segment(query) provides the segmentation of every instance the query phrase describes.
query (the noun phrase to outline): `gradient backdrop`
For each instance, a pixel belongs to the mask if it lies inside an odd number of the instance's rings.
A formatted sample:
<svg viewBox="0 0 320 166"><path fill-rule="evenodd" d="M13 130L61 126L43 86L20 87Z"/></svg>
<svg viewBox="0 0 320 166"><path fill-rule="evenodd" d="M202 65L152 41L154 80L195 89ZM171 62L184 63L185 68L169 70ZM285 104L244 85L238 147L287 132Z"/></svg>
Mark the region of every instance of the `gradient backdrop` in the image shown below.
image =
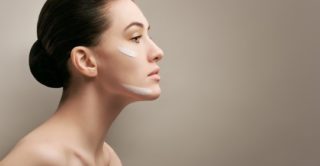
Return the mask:
<svg viewBox="0 0 320 166"><path fill-rule="evenodd" d="M165 57L161 63L161 82L163 93L159 100L152 102L141 102L130 105L119 116L108 135L108 141L117 152L125 166L302 166L320 166L320 9L320 0L155 0L136 0L152 26L151 35L165 53ZM57 106L61 93L61 89L49 89L37 83L29 72L28 61L29 50L36 38L36 25L38 16L44 0L21 1L15 0L0 0L0 49L1 53L0 68L0 158L2 158L19 139L50 116Z"/></svg>

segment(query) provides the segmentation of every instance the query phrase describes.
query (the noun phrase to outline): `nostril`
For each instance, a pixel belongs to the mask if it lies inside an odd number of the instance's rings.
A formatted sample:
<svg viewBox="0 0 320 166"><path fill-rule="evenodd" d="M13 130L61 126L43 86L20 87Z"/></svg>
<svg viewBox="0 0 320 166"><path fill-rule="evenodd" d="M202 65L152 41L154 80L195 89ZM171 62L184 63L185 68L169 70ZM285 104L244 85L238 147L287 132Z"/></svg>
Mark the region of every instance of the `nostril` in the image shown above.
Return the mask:
<svg viewBox="0 0 320 166"><path fill-rule="evenodd" d="M154 61L158 62L159 61L161 60L160 56L156 56L154 59Z"/></svg>

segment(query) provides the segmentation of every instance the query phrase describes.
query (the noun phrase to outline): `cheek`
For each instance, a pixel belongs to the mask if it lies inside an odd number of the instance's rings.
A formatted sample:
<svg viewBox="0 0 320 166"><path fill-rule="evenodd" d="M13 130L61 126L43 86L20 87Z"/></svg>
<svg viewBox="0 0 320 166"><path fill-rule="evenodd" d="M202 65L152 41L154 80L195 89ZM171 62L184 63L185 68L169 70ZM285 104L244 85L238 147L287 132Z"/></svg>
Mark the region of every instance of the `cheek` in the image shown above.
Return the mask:
<svg viewBox="0 0 320 166"><path fill-rule="evenodd" d="M127 56L131 58L137 58L137 52L129 48L121 46L118 47L119 52L121 52L121 54Z"/></svg>
<svg viewBox="0 0 320 166"><path fill-rule="evenodd" d="M101 58L100 69L100 73L106 82L107 81L118 82L118 84L125 83L137 83L142 79L144 74L143 71L143 65L141 57L138 52L133 49L131 49L127 47L122 46L118 46L114 50L107 52L104 53L103 58Z"/></svg>
<svg viewBox="0 0 320 166"><path fill-rule="evenodd" d="M126 66L129 67L127 70L128 75L130 73L134 74L132 75L134 76L142 76L146 73L144 73L145 69L145 64L144 55L141 50L137 49L139 48L134 48L123 46L119 46L117 47L119 55L124 62L126 62Z"/></svg>
<svg viewBox="0 0 320 166"><path fill-rule="evenodd" d="M148 87L147 75L148 68L147 70L146 60L144 55L141 50L123 46L116 46L114 50L104 53L104 57L101 60L100 66L101 66L99 75L100 79L99 84L108 89L116 93L121 91L126 92L130 91L132 93L144 96L150 95L154 93L153 90ZM126 91L122 91L125 87Z"/></svg>

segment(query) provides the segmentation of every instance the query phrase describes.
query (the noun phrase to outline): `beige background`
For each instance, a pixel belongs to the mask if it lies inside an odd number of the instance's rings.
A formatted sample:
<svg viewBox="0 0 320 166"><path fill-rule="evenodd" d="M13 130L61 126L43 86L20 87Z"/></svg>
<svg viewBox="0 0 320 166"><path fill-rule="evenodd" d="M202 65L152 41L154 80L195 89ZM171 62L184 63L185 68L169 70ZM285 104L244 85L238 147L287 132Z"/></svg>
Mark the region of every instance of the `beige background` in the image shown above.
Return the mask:
<svg viewBox="0 0 320 166"><path fill-rule="evenodd" d="M109 133L108 140L118 153L125 166L295 166L316 166L320 165L320 42L320 1L315 0L162 0L137 0L140 6L151 24L153 37L166 54L161 64L162 87L163 93L159 100L152 102L142 102L130 105L122 112ZM36 27L37 17L45 0L20 1L16 0L0 0L0 48L1 52L0 69L1 80L0 87L0 159L24 135L45 120L55 110L62 89L49 89L37 83L30 74L27 61L29 49L36 38Z"/></svg>

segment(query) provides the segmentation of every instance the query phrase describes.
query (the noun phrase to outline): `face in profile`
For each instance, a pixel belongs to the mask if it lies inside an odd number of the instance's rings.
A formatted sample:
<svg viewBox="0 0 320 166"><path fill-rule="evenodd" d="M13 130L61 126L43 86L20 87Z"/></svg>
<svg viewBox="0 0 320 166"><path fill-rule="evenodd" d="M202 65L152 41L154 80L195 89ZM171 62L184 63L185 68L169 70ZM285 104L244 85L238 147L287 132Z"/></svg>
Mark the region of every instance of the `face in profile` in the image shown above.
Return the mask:
<svg viewBox="0 0 320 166"><path fill-rule="evenodd" d="M161 90L159 85L160 79L159 73L160 69L157 63L162 59L163 51L153 42L148 33L150 28L149 24L142 12L132 0L118 0L111 3L108 7L108 18L111 22L110 26L101 36L99 44L92 49L97 58L98 68L98 75L96 79L99 86L105 92L124 96L132 100L150 100L158 98L160 96Z"/></svg>

